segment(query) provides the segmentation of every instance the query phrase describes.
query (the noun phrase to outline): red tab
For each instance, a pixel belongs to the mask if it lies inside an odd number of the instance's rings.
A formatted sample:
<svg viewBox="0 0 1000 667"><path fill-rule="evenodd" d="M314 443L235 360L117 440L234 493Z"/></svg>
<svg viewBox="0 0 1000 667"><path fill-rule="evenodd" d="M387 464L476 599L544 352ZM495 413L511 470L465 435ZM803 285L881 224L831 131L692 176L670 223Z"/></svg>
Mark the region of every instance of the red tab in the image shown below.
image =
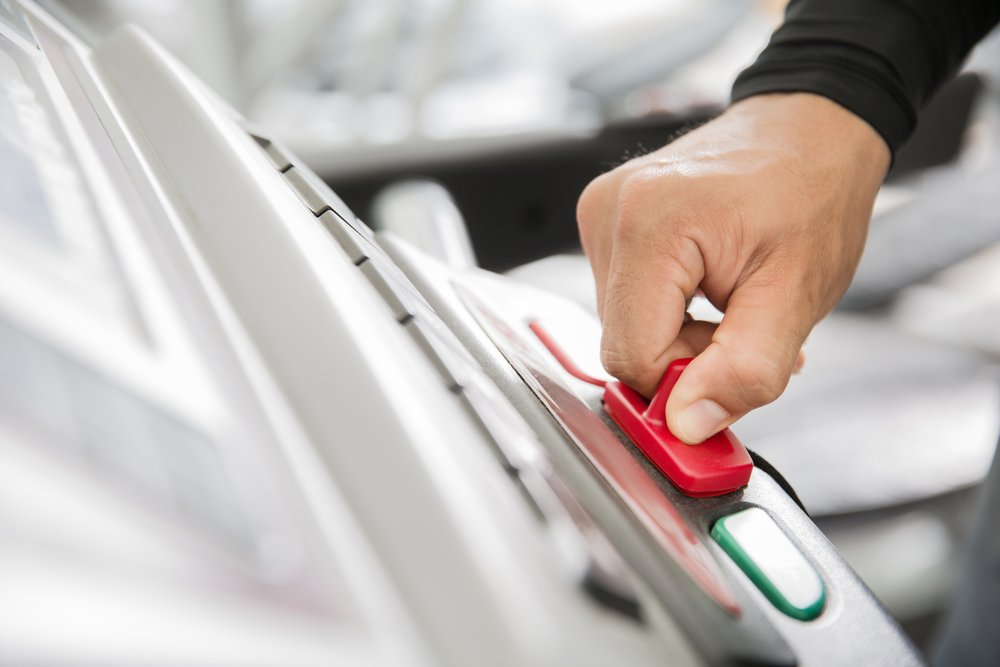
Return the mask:
<svg viewBox="0 0 1000 667"><path fill-rule="evenodd" d="M727 428L698 445L687 445L675 437L668 429L665 419L665 405L670 392L691 359L680 359L670 364L653 398L650 402L629 387L618 381L607 383L604 396L605 409L622 430L656 467L680 490L687 495L698 497L716 496L734 491L748 484L753 465L748 452L732 432Z"/></svg>

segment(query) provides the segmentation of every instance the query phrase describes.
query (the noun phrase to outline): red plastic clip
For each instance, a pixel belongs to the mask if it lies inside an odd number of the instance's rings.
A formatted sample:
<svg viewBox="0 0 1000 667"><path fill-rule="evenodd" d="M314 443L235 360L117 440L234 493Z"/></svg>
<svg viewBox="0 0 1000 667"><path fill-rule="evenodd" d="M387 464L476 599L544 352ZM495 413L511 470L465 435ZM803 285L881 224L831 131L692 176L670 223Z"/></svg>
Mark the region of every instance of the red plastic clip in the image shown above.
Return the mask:
<svg viewBox="0 0 1000 667"><path fill-rule="evenodd" d="M661 472L686 495L699 497L716 496L734 491L747 485L753 468L753 463L746 449L729 429L725 429L698 445L687 445L670 433L665 420L665 406L670 392L691 359L679 359L669 365L652 400L647 403L646 399L628 386L618 381L606 383L604 398L605 409L630 439Z"/></svg>
<svg viewBox="0 0 1000 667"><path fill-rule="evenodd" d="M679 440L669 431L665 419L665 406L670 392L684 370L693 359L679 359L669 365L652 399L648 404L644 397L621 382L598 379L580 370L538 321L530 321L528 326L536 336L568 373L583 381L605 389L604 399L605 409L622 430L645 455L676 487L689 496L704 497L720 495L734 491L747 485L753 468L752 461L744 446L728 428L698 445L688 445Z"/></svg>

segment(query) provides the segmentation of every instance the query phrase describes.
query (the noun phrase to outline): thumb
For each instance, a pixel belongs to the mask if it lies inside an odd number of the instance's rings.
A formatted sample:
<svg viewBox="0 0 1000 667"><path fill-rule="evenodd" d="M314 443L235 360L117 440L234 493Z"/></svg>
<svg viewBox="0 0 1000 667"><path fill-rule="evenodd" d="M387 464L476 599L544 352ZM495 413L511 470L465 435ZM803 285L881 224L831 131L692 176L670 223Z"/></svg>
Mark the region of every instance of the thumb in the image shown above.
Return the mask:
<svg viewBox="0 0 1000 667"><path fill-rule="evenodd" d="M758 271L731 294L723 319L708 346L688 366L670 394L666 408L666 417L670 430L681 440L690 444L699 443L728 426L751 410L771 402L783 392L796 365L800 349L817 318L813 308L808 307L809 300L803 298L802 283L790 279L787 274L771 278Z"/></svg>

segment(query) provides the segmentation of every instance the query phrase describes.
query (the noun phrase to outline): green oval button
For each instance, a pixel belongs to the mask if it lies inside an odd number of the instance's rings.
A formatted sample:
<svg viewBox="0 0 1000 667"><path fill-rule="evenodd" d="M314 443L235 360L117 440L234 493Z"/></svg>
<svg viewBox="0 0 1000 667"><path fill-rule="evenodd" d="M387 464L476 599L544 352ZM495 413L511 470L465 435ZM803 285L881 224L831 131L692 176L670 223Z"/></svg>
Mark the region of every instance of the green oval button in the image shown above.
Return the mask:
<svg viewBox="0 0 1000 667"><path fill-rule="evenodd" d="M750 508L717 520L710 532L713 538L775 607L790 617L805 621L818 617L825 606L825 586L815 569L770 516L761 508Z"/></svg>

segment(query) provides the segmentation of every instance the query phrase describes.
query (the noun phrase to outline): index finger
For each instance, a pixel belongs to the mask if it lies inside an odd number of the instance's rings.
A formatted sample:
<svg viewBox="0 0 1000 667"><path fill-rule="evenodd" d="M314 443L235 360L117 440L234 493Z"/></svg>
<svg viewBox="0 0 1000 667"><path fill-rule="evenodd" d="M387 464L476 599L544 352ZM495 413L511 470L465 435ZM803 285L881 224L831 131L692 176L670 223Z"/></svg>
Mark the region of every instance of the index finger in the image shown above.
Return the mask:
<svg viewBox="0 0 1000 667"><path fill-rule="evenodd" d="M683 324L687 305L705 275L699 248L694 241L680 237L665 239L651 239L625 231L616 235L611 257L606 291L604 297L604 328L601 347L602 361L609 373L646 395L652 394L669 361L666 353L677 338Z"/></svg>

